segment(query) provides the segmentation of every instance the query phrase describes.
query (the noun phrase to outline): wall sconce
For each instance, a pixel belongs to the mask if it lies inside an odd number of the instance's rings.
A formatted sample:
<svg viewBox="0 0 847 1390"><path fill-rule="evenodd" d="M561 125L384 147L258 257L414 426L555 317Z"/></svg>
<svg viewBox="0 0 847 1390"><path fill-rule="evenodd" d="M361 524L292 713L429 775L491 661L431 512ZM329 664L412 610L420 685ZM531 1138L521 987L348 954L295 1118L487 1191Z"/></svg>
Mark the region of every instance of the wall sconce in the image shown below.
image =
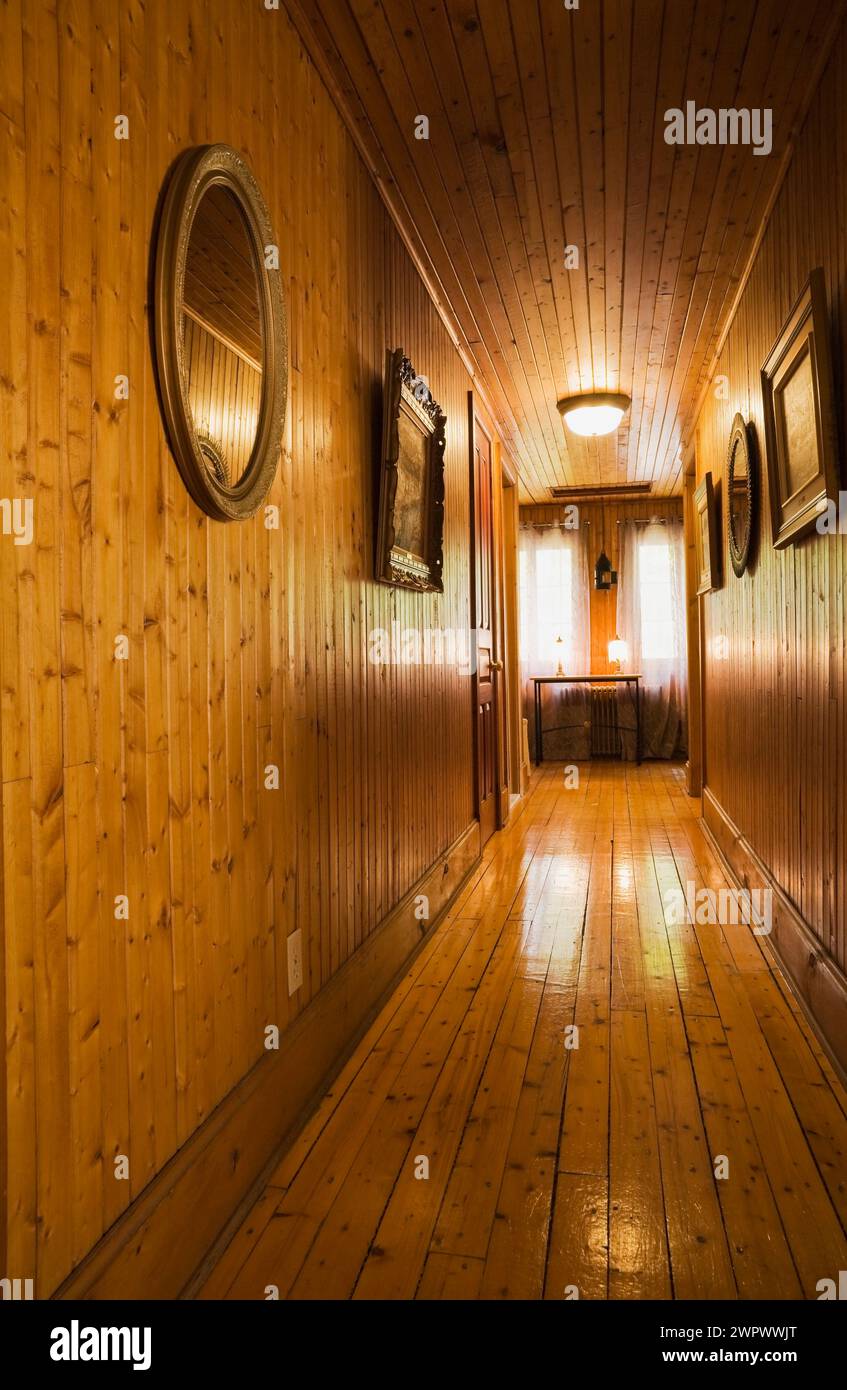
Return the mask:
<svg viewBox="0 0 847 1390"><path fill-rule="evenodd" d="M609 590L613 584L617 584L617 572L612 570L611 563L603 549L595 565L595 590Z"/></svg>
<svg viewBox="0 0 847 1390"><path fill-rule="evenodd" d="M614 666L619 673L623 668L623 663L625 663L628 657L628 647L626 642L619 638L616 633L615 638L608 643L608 658L610 665Z"/></svg>

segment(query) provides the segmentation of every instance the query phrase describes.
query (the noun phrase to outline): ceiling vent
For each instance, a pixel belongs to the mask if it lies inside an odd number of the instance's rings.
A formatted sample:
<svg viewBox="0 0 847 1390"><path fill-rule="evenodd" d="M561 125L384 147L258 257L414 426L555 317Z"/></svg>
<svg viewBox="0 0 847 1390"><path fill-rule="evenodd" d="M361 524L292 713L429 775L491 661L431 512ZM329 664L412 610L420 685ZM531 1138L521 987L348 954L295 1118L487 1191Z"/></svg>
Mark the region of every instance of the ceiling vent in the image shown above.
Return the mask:
<svg viewBox="0 0 847 1390"><path fill-rule="evenodd" d="M650 493L652 484L648 481L617 485L577 486L554 486L549 489L551 497L557 501L573 501L611 498L620 499L642 497Z"/></svg>

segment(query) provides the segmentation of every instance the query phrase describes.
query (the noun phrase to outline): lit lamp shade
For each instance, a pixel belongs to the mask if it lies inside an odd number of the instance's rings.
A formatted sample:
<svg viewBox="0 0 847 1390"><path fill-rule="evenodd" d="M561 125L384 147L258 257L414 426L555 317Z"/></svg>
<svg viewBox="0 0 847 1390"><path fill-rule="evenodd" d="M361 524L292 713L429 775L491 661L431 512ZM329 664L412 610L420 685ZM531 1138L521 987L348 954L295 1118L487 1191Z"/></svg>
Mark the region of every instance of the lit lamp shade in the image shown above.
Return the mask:
<svg viewBox="0 0 847 1390"><path fill-rule="evenodd" d="M608 643L608 659L610 663L617 664L620 669L628 658L628 651L627 642L617 637Z"/></svg>
<svg viewBox="0 0 847 1390"><path fill-rule="evenodd" d="M569 428L580 436L597 436L612 433L620 424L631 403L629 397L623 394L609 393L604 392L567 397L557 401L557 407Z"/></svg>

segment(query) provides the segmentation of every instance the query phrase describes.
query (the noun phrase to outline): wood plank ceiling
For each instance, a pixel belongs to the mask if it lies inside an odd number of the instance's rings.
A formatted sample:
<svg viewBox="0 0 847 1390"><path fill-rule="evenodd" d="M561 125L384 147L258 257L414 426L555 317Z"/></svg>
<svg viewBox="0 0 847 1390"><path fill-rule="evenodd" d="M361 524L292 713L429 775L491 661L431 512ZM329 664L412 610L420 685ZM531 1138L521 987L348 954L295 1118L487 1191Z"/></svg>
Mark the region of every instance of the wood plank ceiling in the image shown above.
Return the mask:
<svg viewBox="0 0 847 1390"><path fill-rule="evenodd" d="M843 7L843 0L684 0L582 0L576 11L548 0L287 0L310 49L327 77L394 214L497 419L519 474L522 502L550 500L550 486L651 481L656 494L680 492L682 450L743 275ZM773 108L773 150L766 158L747 146L666 145L664 112L690 100L702 108ZM624 428L604 441L579 441L567 432L555 406L561 395L603 389L627 392L634 402ZM416 139L416 116L429 118L429 140ZM579 249L579 268L566 268L567 246Z"/></svg>

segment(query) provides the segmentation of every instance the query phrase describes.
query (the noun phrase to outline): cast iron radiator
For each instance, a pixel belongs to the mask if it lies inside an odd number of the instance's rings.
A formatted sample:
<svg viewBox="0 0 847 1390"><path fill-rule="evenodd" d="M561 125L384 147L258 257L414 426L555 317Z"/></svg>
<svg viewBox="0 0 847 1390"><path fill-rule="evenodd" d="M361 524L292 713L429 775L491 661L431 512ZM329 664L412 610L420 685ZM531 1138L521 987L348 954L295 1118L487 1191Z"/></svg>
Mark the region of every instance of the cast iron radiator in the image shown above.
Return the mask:
<svg viewBox="0 0 847 1390"><path fill-rule="evenodd" d="M614 685L608 686L592 686L590 699L591 719L591 758L621 758L621 743L618 725L618 708L617 691Z"/></svg>

